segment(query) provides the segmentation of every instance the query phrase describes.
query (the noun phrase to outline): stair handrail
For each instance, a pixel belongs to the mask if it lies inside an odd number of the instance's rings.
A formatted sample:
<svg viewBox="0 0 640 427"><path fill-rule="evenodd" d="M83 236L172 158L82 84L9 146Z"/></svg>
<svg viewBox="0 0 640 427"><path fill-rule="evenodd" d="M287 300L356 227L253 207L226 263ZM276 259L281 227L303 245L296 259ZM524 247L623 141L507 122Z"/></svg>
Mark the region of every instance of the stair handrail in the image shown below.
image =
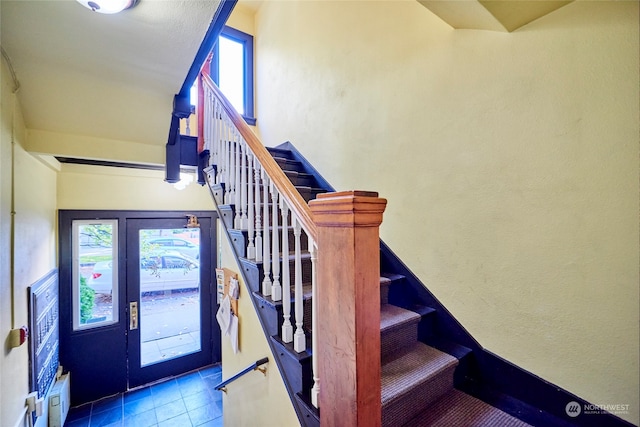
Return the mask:
<svg viewBox="0 0 640 427"><path fill-rule="evenodd" d="M386 202L373 192L353 191L320 195L313 186L308 190L312 199L308 205L297 186L299 176L286 174L278 163L288 162L287 158L272 155L208 75L205 67L199 78L199 161L225 229L241 232L234 241L234 251L237 257L255 261L258 274L252 284L255 296L282 305L282 316L275 327L267 325L270 335L298 354L308 351L308 338L311 337L311 382L303 385L306 390L288 390L293 401L293 392L300 392L316 408L325 407L320 419L331 425L340 425L339 419L350 410L353 416L347 425L380 426L380 375L371 372L372 366L380 366L380 335L370 333L380 325L380 304L379 293L370 288L379 282L379 227ZM335 285L322 299L328 306L319 307L318 283ZM305 286L311 285L311 319L308 318ZM332 407L331 397L339 396L344 405L338 410ZM321 393L322 376L326 376L327 389ZM307 247L303 264L303 239ZM355 379L343 387L345 378ZM335 345L339 342L341 346L338 352ZM322 328L317 327L322 319Z"/></svg>
<svg viewBox="0 0 640 427"><path fill-rule="evenodd" d="M262 143L242 117L235 109L204 69L200 75L202 84L206 85L216 96L227 115L246 142L249 147L262 166L281 196L285 198L290 209L297 217L306 233L315 241L317 240L317 230L311 210L303 198ZM204 133L199 129L199 137Z"/></svg>
<svg viewBox="0 0 640 427"><path fill-rule="evenodd" d="M226 393L226 386L231 383L235 381L249 372L258 370L259 371L266 375L266 368L259 368L264 364L268 363L269 361L268 357L263 357L265 358L260 359L241 371L237 373L228 379L221 382L214 387L215 390L220 390Z"/></svg>
<svg viewBox="0 0 640 427"><path fill-rule="evenodd" d="M303 234L306 238L307 248L311 263L311 276L306 276L311 282L311 293L317 295L316 264L318 251L317 240L318 231L309 205L270 153L210 77L205 66L200 75L198 93L198 137L199 167L206 179L217 207L233 205L232 214L228 216L220 210L225 227L247 231L247 241L242 241L241 252L247 259L262 263L260 294L277 302L282 302L283 321L278 336L298 354L308 351L308 322L305 318L305 293L303 279ZM313 384L311 391L311 403L317 408L320 385L318 373L318 358L312 358ZM317 298L311 298L311 348L317 345ZM290 231L293 235L292 249L288 249ZM283 262L291 255L290 262Z"/></svg>

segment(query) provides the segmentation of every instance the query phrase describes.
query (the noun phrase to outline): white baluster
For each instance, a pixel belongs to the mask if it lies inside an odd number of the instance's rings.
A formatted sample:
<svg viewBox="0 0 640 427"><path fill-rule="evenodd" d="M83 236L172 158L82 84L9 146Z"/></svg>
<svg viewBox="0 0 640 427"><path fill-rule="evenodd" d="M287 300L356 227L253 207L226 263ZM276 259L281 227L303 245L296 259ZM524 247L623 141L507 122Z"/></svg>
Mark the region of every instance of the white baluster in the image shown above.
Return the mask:
<svg viewBox="0 0 640 427"><path fill-rule="evenodd" d="M222 121L220 118L220 105L216 98L216 107L215 138L217 146L217 152L216 161L217 169L216 184L223 184L224 174L224 153L222 129Z"/></svg>
<svg viewBox="0 0 640 427"><path fill-rule="evenodd" d="M246 171L245 148L245 141L236 130L236 137L238 141L238 162L236 166L239 169L237 173L238 179L237 183L236 208L236 217L238 218L237 223L235 228L238 229L245 230L246 228L244 221L246 221L246 209L245 205L246 201L245 187L246 183Z"/></svg>
<svg viewBox="0 0 640 427"><path fill-rule="evenodd" d="M211 98L208 90L205 94L205 101L209 108L209 115L205 116L205 120L207 132L206 134L209 142L207 145L209 148L210 155L209 160L209 165L217 164L217 151L218 145L216 137L216 127L217 121L216 117L215 104ZM214 177L214 181L212 182L217 182L216 179L218 177ZM216 166L217 170L220 167Z"/></svg>
<svg viewBox="0 0 640 427"><path fill-rule="evenodd" d="M272 199L272 274L273 278L272 289L272 301L280 301L282 298L282 289L280 281L280 252L279 247L278 224L278 213L279 209L278 196L278 192L272 181L270 188Z"/></svg>
<svg viewBox="0 0 640 427"><path fill-rule="evenodd" d="M257 157L254 157L254 161L255 187L255 206L256 228L256 236L255 240L256 254L255 258L257 262L263 261L263 245L262 236L261 211L262 207L261 204L260 169L260 165Z"/></svg>
<svg viewBox="0 0 640 427"><path fill-rule="evenodd" d="M224 179L225 191L224 204L231 204L231 176L232 158L233 160L232 151L232 142L230 139L230 132L226 117L223 124L223 132L225 152L225 174Z"/></svg>
<svg viewBox="0 0 640 427"><path fill-rule="evenodd" d="M229 200L226 204L233 204L235 201L235 187L234 183L235 177L235 142L233 139L233 132L232 123L227 119L225 125L227 128L227 132L229 140L229 154L228 173L229 179L228 178L229 191Z"/></svg>
<svg viewBox="0 0 640 427"><path fill-rule="evenodd" d="M216 165L216 170L215 183L218 184L220 183L220 172L222 167L220 160L220 145L219 126L218 111L217 100L214 100L213 111L214 111L214 115L211 127L212 136L213 152L210 163Z"/></svg>
<svg viewBox="0 0 640 427"><path fill-rule="evenodd" d="M203 87L203 95L204 105L202 106L203 122L203 134L201 135L204 142L204 150L210 150L210 159L212 155L212 151L210 141L210 135L208 131L209 126L211 122L211 118L212 112L208 100L206 91ZM197 136L200 137L200 135Z"/></svg>
<svg viewBox="0 0 640 427"><path fill-rule="evenodd" d="M241 227L244 231L248 229L248 196L249 188L247 183L248 181L248 165L247 144L245 140L240 136L242 144L242 152L241 187L241 204L242 208L241 213Z"/></svg>
<svg viewBox="0 0 640 427"><path fill-rule="evenodd" d="M254 156L249 152L247 158L248 162L247 181L246 185L248 198L247 205L247 219L248 239L249 241L247 249L247 259L256 259L256 249L254 243L254 225L255 227L254 205L253 168L253 160Z"/></svg>
<svg viewBox="0 0 640 427"><path fill-rule="evenodd" d="M320 389L320 380L318 376L318 358L314 356L317 354L318 347L317 342L317 309L316 272L317 248L314 242L308 237L309 250L311 255L312 269L312 348L314 351L314 355L312 358L312 372L314 384L311 391L311 400L313 405L317 408L318 406L318 400Z"/></svg>
<svg viewBox="0 0 640 427"><path fill-rule="evenodd" d="M205 109L203 120L203 131L204 149L209 151L210 155L210 159L213 157L214 153L212 142L211 126L213 122L213 114L212 107L209 100L207 91L203 89L204 111Z"/></svg>
<svg viewBox="0 0 640 427"><path fill-rule="evenodd" d="M263 209L263 220L264 224L263 229L263 268L264 278L262 284L262 292L264 296L270 296L271 294L272 283L270 277L270 266L271 262L270 249L270 237L269 220L270 220L268 204L269 198L269 178L264 169L262 170L263 192L263 200L264 204Z"/></svg>
<svg viewBox="0 0 640 427"><path fill-rule="evenodd" d="M204 116L205 130L205 144L209 152L209 160L215 159L216 153L216 148L214 136L215 112L215 104L212 102L208 92L205 92L204 95L205 104L207 107L208 114Z"/></svg>
<svg viewBox="0 0 640 427"><path fill-rule="evenodd" d="M225 171L224 162L225 154L223 140L222 131L222 118L220 110L222 106L216 98L216 115L215 119L216 123L216 142L218 146L217 153L216 162L218 170L217 171L217 176L216 183L221 184L224 179L224 169Z"/></svg>
<svg viewBox="0 0 640 427"><path fill-rule="evenodd" d="M215 101L211 99L209 91L207 90L205 85L205 100L209 106L210 114L211 115L205 116L205 123L208 123L207 127L209 131L210 149L209 166L213 165L217 165L217 150L218 145L216 137L216 125L217 121L216 116L216 108ZM217 166L216 169L220 169Z"/></svg>
<svg viewBox="0 0 640 427"><path fill-rule="evenodd" d="M235 173L234 184L234 195L233 199L235 216L234 219L234 229L241 229L241 212L242 208L241 197L241 152L241 145L238 133L234 126L233 131L233 138L235 146L235 158L234 169Z"/></svg>
<svg viewBox="0 0 640 427"><path fill-rule="evenodd" d="M305 351L306 347L305 336L303 329L303 318L304 314L303 301L302 267L301 250L301 226L298 220L294 214L292 217L294 226L295 246L295 267L294 271L295 277L295 287L294 291L295 309L295 320L296 328L294 336L294 350L297 352Z"/></svg>
<svg viewBox="0 0 640 427"><path fill-rule="evenodd" d="M288 206L283 197L280 200L282 218L282 290L283 312L282 339L286 344L293 341L293 327L290 320L291 314L291 296L290 275L289 252L289 246L288 235L289 231L288 226L288 215L289 211Z"/></svg>

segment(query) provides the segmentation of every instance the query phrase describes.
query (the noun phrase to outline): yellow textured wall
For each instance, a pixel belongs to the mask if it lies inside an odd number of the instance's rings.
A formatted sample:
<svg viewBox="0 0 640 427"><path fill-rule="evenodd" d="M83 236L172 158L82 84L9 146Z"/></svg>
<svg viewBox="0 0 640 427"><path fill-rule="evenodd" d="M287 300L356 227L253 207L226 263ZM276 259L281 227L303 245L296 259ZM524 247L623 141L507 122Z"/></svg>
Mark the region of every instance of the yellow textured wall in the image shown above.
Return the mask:
<svg viewBox="0 0 640 427"><path fill-rule="evenodd" d="M64 164L59 174L58 183L58 209L107 209L130 210L211 210L215 209L207 187L201 186L194 181L183 190L178 190L170 184L163 181L164 172L121 168Z"/></svg>
<svg viewBox="0 0 640 427"><path fill-rule="evenodd" d="M29 152L46 155L121 162L128 162L159 165L165 165L165 145L157 145L128 141L110 139L58 132L29 129L27 134L26 148Z"/></svg>
<svg viewBox="0 0 640 427"><path fill-rule="evenodd" d="M238 30L246 33L251 35L255 34L254 24L255 26L254 15L255 15L254 11L241 3L238 3L227 21L226 25Z"/></svg>
<svg viewBox="0 0 640 427"><path fill-rule="evenodd" d="M287 427L300 425L270 349L249 295L249 291L240 277L241 281L240 297L238 301L239 323L239 353L234 354L228 337L222 337L222 361L223 379L227 379L263 357L268 357L270 361L266 366L268 371L265 377L259 372L251 372L228 386L228 392L223 395L223 403L224 425L236 427L244 426L251 427L258 425L266 427L270 426ZM236 262L223 229L219 227L218 231L219 259L220 266L239 273L240 269Z"/></svg>
<svg viewBox="0 0 640 427"><path fill-rule="evenodd" d="M378 191L389 201L380 235L485 348L595 404L630 404L625 419L638 424L639 297L638 198L639 117L639 41L638 2L604 2L576 1L511 33L453 29L415 1L340 2L304 1L296 2L264 2L256 17L257 118L260 135L268 146L290 140L338 190L361 189Z"/></svg>
<svg viewBox="0 0 640 427"><path fill-rule="evenodd" d="M10 228L11 196L11 150L13 110L14 97L11 93L13 87L5 61L0 59L0 82L1 86L0 95L0 223L0 253L9 254L11 249ZM6 256L0 256L0 330L2 334L3 343L11 327L11 285L10 258ZM12 384L5 380L5 371L9 370L9 355L7 349L4 345L0 358L0 423L10 425L16 420L18 408L10 408L4 409L4 403L1 399L8 394L14 393Z"/></svg>
<svg viewBox="0 0 640 427"><path fill-rule="evenodd" d="M29 388L29 365L28 344L12 349L8 347L6 340L10 330L28 324L28 311L27 288L57 265L56 248L56 173L24 150L25 132L21 109L16 97L12 94L13 86L6 63L2 59L2 92L0 155L0 277L0 326L2 345L0 356L0 425L11 427L19 425ZM12 228L11 224L12 196L14 201L13 209L15 213L13 231L15 246L12 260L11 253ZM14 269L12 279L11 268L12 261ZM12 185L12 168L14 176Z"/></svg>

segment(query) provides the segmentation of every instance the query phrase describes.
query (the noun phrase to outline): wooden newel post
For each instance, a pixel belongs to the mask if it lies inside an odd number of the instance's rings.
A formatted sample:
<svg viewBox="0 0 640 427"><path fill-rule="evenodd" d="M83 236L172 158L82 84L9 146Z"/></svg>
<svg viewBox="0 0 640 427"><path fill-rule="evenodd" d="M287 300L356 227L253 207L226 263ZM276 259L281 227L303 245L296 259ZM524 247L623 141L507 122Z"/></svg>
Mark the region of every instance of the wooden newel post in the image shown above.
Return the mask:
<svg viewBox="0 0 640 427"><path fill-rule="evenodd" d="M320 382L319 404L321 425L325 427L336 426L355 426L370 427L380 426L381 418L380 307L379 274L379 227L386 204L375 192L349 191L321 195L310 203L317 229L317 242L319 250L317 265L317 325L317 346L314 350L314 357L318 357L318 367Z"/></svg>

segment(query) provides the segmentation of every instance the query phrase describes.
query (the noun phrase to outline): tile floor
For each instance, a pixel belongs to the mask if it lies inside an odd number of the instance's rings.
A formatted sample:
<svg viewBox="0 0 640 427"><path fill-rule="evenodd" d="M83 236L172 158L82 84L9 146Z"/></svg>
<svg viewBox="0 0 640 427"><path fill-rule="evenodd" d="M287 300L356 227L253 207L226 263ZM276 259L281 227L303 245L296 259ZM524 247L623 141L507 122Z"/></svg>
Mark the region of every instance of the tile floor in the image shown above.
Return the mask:
<svg viewBox="0 0 640 427"><path fill-rule="evenodd" d="M71 409L65 423L65 427L193 427L198 426L223 427L222 408L222 392L213 389L222 380L221 365L215 365L152 385L90 403Z"/></svg>

